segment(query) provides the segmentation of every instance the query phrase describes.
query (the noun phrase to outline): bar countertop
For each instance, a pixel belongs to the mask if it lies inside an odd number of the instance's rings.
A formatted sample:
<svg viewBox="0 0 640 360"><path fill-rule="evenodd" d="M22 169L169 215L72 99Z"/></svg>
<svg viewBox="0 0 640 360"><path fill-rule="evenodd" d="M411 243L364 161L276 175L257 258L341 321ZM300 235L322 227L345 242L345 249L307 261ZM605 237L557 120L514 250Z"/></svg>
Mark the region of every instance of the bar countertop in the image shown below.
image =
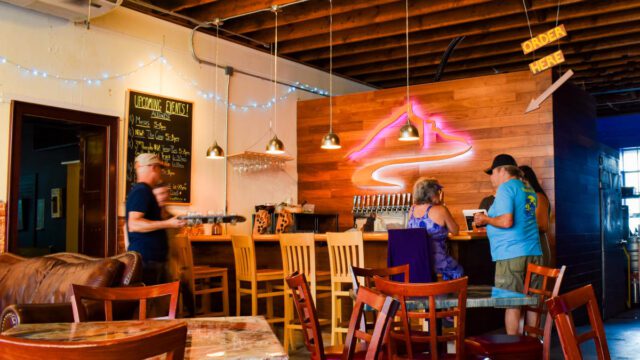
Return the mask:
<svg viewBox="0 0 640 360"><path fill-rule="evenodd" d="M457 235L448 237L450 241L465 241L482 240L487 239L486 232L472 232L462 231ZM193 236L189 236L190 242L227 242L231 240L231 235L195 235ZM388 236L387 232L367 232L363 234L363 241L376 241L383 242L388 240ZM255 242L271 242L278 241L278 235L274 234L266 234L262 235L252 235ZM317 242L326 242L326 234L315 234L314 237Z"/></svg>

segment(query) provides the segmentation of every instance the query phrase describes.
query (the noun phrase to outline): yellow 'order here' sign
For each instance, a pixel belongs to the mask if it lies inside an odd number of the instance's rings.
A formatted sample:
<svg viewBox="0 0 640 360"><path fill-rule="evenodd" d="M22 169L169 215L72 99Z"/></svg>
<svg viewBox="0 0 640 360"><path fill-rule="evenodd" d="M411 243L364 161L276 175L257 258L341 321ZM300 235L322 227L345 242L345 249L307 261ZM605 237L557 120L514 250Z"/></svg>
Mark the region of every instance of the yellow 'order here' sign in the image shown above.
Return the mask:
<svg viewBox="0 0 640 360"><path fill-rule="evenodd" d="M542 47L550 43L566 36L567 32L563 24L556 27L538 35L529 40L525 41L521 43L522 48L525 55Z"/></svg>
<svg viewBox="0 0 640 360"><path fill-rule="evenodd" d="M529 64L530 69L533 74L536 74L547 69L564 62L565 60L564 56L561 50L559 50L551 54L533 62Z"/></svg>

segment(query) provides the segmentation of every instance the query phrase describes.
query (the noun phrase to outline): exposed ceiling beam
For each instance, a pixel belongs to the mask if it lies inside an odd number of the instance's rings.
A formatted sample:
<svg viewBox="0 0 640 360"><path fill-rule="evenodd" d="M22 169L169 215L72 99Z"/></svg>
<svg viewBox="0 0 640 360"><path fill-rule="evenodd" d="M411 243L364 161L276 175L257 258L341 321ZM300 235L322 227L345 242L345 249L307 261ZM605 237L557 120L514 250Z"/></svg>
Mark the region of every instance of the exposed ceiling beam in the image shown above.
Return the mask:
<svg viewBox="0 0 640 360"><path fill-rule="evenodd" d="M597 17L599 21L594 21L588 17L563 22L570 36L562 41L573 41L576 32L587 29L592 30L598 29L603 33L607 33L614 28L618 34L624 32L625 27L637 26L640 22L640 2L638 8L631 11L619 12L615 14L604 14ZM522 41L529 37L528 26L488 34L467 36L456 48L456 58L460 50L479 46L498 45L511 41ZM406 59L406 50L404 46L399 46L394 48L358 54L358 56L350 55L333 59L333 68L337 71L342 68L359 65L365 65L374 61L381 62L396 59ZM410 46L410 58L428 54L441 54L449 43L450 39L441 41L420 43ZM553 23L534 26L532 31L537 34L551 27ZM319 62L313 61L318 67L328 67L328 60Z"/></svg>
<svg viewBox="0 0 640 360"><path fill-rule="evenodd" d="M182 12L186 15L202 21L210 21L216 18L223 19L239 15L245 14L269 8L273 5L285 5L294 2L298 0L239 0L227 1L219 1L195 8L191 8Z"/></svg>
<svg viewBox="0 0 640 360"><path fill-rule="evenodd" d="M463 62L473 59L481 59L489 56L504 55L519 56L525 58L533 59L533 54L529 55L523 55L521 47L521 40L486 46L478 46L470 48L455 50L448 63ZM570 40L565 38L560 40L562 50L566 45L576 46L579 44L611 38L616 36L620 36L640 33L640 21L636 21L633 26L625 24L618 25L605 28L594 28L572 33ZM357 66L347 69L335 71L351 76L356 76L375 73L380 76L387 76L383 73L392 72L395 74L401 75L406 72L406 59L383 62L374 62L376 58L372 58L370 64ZM436 66L440 63L441 54L432 54L434 55L417 56L410 58L410 64L411 68L415 68L427 66ZM552 44L537 53L551 49L557 50L558 45Z"/></svg>
<svg viewBox="0 0 640 360"><path fill-rule="evenodd" d="M209 4L219 0L184 0L180 2L165 0L160 6L168 9L171 11L177 12L196 7Z"/></svg>
<svg viewBox="0 0 640 360"><path fill-rule="evenodd" d="M428 14L409 18L409 26L410 32L439 28L478 21L478 33L491 31L502 30L488 28L485 23L489 19L497 17L515 15L521 16L512 16L511 27L515 22L519 26L526 23L522 3L515 1L504 2L499 1L471 6L466 8L454 9L433 14ZM340 45L394 35L405 34L405 19L400 19L383 23L364 26L357 29L351 29L334 32L334 45ZM305 38L304 40L286 41L279 46L284 54L320 48L327 46L327 34L322 34ZM534 11L557 6L557 0L537 0L530 11ZM564 0L565 4L581 3L584 0ZM459 36L466 34L454 33ZM623 0L611 0L616 2Z"/></svg>
<svg viewBox="0 0 640 360"><path fill-rule="evenodd" d="M448 65L444 75L444 79L478 76L489 73L495 70L499 72L508 72L522 70L528 70L528 63L532 60L523 56L496 56L473 61ZM586 58L590 58L594 61L615 59L627 56L640 56L640 36L636 34L634 38L621 42L606 44L590 44L588 48L578 51L569 48L564 50L567 63L562 64L562 68L568 68L575 64L583 64ZM391 78L383 78L375 80L376 76L364 77L357 77L361 80L385 88L403 86L406 82L406 75ZM411 71L411 84L432 82L436 67L432 67Z"/></svg>
<svg viewBox="0 0 640 360"><path fill-rule="evenodd" d="M326 17L329 15L329 6L328 1L310 1L298 5L285 8L279 15L278 21L280 26L303 22L315 19ZM245 33L269 29L273 28L274 19L273 14L261 13L248 18L240 18L231 20L224 25L225 28L236 33ZM399 0L351 0L347 1L334 2L333 7L333 12L334 16L339 14L395 2Z"/></svg>
<svg viewBox="0 0 640 360"><path fill-rule="evenodd" d="M333 28L334 34L343 31L359 28L373 24L381 24L395 21L404 24L406 12L404 1L389 4L371 7L333 16ZM410 1L409 15L413 18L422 15L429 15L432 20L439 14L444 15L449 10L462 11L471 6L489 6L490 0L460 0L456 1L444 0L431 0L429 1ZM278 34L281 42L299 39L306 42L305 38L316 36L324 37L324 47L328 43L329 19L325 17L300 23L283 26L278 28ZM253 38L265 41L273 38L273 30L264 30L248 34ZM453 17L448 20L453 22ZM470 7L469 12L474 11Z"/></svg>

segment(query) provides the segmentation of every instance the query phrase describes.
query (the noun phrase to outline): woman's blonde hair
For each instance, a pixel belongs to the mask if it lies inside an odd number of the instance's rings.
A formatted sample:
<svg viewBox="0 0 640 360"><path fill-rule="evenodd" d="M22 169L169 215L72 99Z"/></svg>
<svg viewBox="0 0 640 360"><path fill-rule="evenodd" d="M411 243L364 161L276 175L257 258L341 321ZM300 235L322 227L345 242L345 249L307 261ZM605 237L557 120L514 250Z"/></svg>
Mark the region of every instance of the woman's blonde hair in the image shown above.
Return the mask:
<svg viewBox="0 0 640 360"><path fill-rule="evenodd" d="M422 177L417 180L414 185L413 190L413 203L417 205L426 204L432 204L433 201L432 198L437 195L442 188L437 179L433 178Z"/></svg>

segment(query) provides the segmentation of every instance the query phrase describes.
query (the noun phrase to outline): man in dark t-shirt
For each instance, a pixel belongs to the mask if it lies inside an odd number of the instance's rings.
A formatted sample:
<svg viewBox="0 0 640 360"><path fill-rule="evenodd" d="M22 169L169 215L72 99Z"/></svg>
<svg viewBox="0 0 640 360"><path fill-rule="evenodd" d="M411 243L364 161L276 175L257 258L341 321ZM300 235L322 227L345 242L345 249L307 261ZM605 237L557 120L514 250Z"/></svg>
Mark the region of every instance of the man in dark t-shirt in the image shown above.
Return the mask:
<svg viewBox="0 0 640 360"><path fill-rule="evenodd" d="M128 250L137 251L142 255L143 282L147 285L159 284L166 281L166 264L168 252L168 241L165 229L182 227L186 222L175 217L163 220L161 209L152 190L154 186L161 182L162 168L169 166L154 154L144 153L136 156L135 166L137 182L129 192L126 203L126 220L129 243Z"/></svg>

